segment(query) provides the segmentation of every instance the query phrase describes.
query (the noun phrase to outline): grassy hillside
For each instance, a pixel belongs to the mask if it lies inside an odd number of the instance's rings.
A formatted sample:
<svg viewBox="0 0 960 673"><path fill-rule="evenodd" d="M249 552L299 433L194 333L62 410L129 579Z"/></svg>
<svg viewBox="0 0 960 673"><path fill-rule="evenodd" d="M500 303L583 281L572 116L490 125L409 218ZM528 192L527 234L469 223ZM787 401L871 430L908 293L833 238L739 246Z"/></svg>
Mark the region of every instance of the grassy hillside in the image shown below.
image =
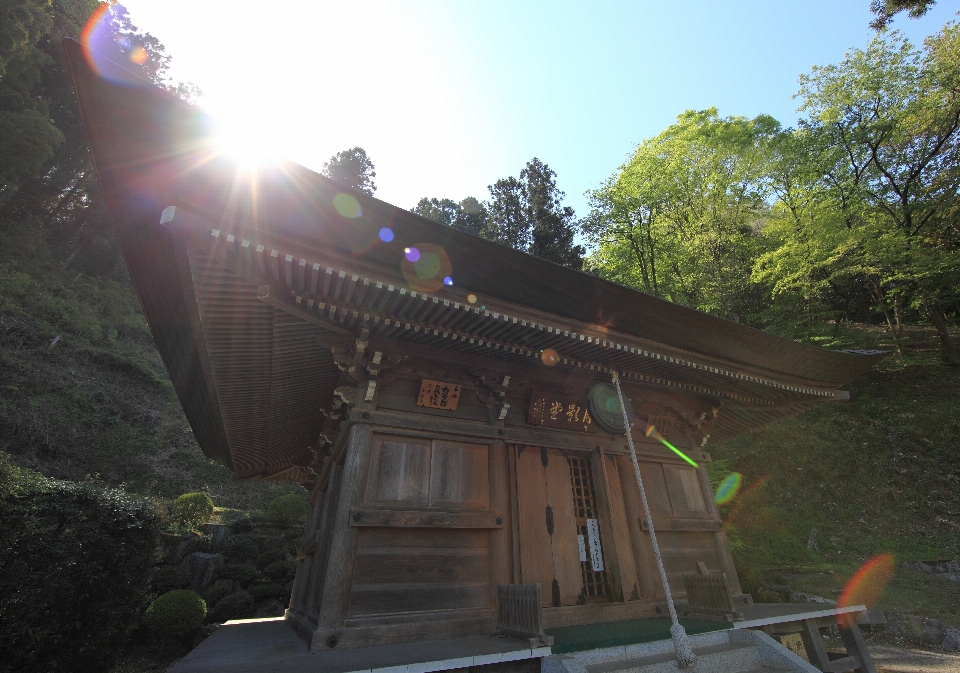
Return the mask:
<svg viewBox="0 0 960 673"><path fill-rule="evenodd" d="M132 288L121 272L119 280L81 275L36 255L0 259L0 449L12 455L18 464L56 478L75 480L97 475L110 485L125 484L129 491L164 499L197 489L209 492L217 505L247 509L261 507L267 500L293 487L257 482L236 483L231 471L204 456L190 430Z"/></svg>
<svg viewBox="0 0 960 673"><path fill-rule="evenodd" d="M892 551L897 562L960 559L960 467L956 461L960 443L960 370L942 365L933 328L913 327L900 340L904 355L890 354L877 369L850 385L850 402L829 404L756 433L713 447L712 481L718 484L731 471L744 475L739 498L722 508L739 570L752 590L758 585L807 592L835 600L852 573L870 557ZM901 568L898 564L895 575L877 607L938 618L960 625L960 583ZM840 332L813 338L833 340L832 347L875 347L895 349L886 331L867 326L851 326ZM812 527L817 529L817 551L806 550Z"/></svg>

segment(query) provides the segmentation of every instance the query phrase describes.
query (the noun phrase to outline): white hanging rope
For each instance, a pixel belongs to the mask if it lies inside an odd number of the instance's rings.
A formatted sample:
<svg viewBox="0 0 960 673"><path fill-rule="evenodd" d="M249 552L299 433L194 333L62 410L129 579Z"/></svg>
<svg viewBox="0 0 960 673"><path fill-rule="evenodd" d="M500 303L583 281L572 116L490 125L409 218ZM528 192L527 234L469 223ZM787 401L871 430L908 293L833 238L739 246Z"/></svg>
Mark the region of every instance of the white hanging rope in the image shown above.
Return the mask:
<svg viewBox="0 0 960 673"><path fill-rule="evenodd" d="M672 623L670 630L680 669L694 665L697 659L685 630L679 622L668 583L661 555L657 541L651 514L642 480L623 397L619 381L618 374L615 370L612 374L612 381L615 387L619 398L627 440L648 528L651 542Z"/></svg>

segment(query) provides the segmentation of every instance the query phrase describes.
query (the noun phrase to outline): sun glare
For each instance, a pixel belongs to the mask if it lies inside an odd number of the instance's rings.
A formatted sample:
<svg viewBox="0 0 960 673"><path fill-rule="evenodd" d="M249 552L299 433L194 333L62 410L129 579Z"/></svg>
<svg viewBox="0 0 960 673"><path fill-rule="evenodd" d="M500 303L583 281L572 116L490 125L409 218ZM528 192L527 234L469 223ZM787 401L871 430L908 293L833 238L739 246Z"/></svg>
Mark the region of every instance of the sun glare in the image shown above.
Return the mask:
<svg viewBox="0 0 960 673"><path fill-rule="evenodd" d="M281 121L258 115L231 114L229 115L214 115L217 119L217 142L219 151L246 166L256 166L275 162L286 154L284 143L280 133Z"/></svg>

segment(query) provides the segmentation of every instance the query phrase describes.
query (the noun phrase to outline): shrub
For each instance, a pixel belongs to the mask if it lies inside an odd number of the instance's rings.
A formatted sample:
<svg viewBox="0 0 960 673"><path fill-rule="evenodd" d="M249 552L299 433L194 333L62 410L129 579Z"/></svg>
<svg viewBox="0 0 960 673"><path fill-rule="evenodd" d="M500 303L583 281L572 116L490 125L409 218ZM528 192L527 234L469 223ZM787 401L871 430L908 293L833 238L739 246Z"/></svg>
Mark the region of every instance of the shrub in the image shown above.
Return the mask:
<svg viewBox="0 0 960 673"><path fill-rule="evenodd" d="M276 599L282 601L289 598L283 584L273 583L259 584L250 587L249 592L257 603L267 599Z"/></svg>
<svg viewBox="0 0 960 673"><path fill-rule="evenodd" d="M196 630L201 624L206 616L207 610L205 601L194 591L187 589L179 589L164 594L152 602L146 611L144 617L144 624L151 629L172 636L180 636Z"/></svg>
<svg viewBox="0 0 960 673"><path fill-rule="evenodd" d="M304 520L307 510L307 503L303 497L294 493L279 496L271 501L268 506L267 513L269 517L284 525L290 525L296 522Z"/></svg>
<svg viewBox="0 0 960 673"><path fill-rule="evenodd" d="M235 586L233 582L229 580L218 580L205 592L204 597L208 607L212 610L222 599L235 592Z"/></svg>
<svg viewBox="0 0 960 673"><path fill-rule="evenodd" d="M191 582L191 578L188 572L184 569L178 566L164 566L159 568L154 576L151 584L154 591L160 594L163 594L173 590L190 588Z"/></svg>
<svg viewBox="0 0 960 673"><path fill-rule="evenodd" d="M190 538L180 545L178 552L178 560L182 560L185 557L194 552L207 553L211 552L212 542L212 536L208 535L197 535L193 534L194 536Z"/></svg>
<svg viewBox="0 0 960 673"><path fill-rule="evenodd" d="M271 562L264 570L264 574L272 580L279 582L287 582L293 579L296 571L295 565L285 560Z"/></svg>
<svg viewBox="0 0 960 673"><path fill-rule="evenodd" d="M228 564L221 567L217 572L217 578L230 580L238 583L243 587L248 586L258 579L260 574L255 567L244 564Z"/></svg>
<svg viewBox="0 0 960 673"><path fill-rule="evenodd" d="M233 560L251 560L257 557L259 553L259 548L255 541L248 535L242 534L230 536L224 543L221 553L227 558Z"/></svg>
<svg viewBox="0 0 960 673"><path fill-rule="evenodd" d="M210 617L211 622L222 622L234 619L244 619L252 617L255 611L255 603L253 598L247 591L238 591L220 600L211 612Z"/></svg>
<svg viewBox="0 0 960 673"><path fill-rule="evenodd" d="M780 603L784 602L784 596L779 592L766 589L762 589L757 592L757 600L761 603Z"/></svg>
<svg viewBox="0 0 960 673"><path fill-rule="evenodd" d="M0 612L0 668L7 670L30 670L83 672L108 670L138 620L144 605L160 536L161 520L151 503L136 499L119 489L110 489L88 482L70 482L51 479L7 465L0 465Z"/></svg>
<svg viewBox="0 0 960 673"><path fill-rule="evenodd" d="M207 493L186 493L178 497L174 503L170 516L177 525L190 530L199 528L209 519L213 512L214 506L213 502Z"/></svg>
<svg viewBox="0 0 960 673"><path fill-rule="evenodd" d="M272 546L257 557L255 563L257 567L265 568L275 561L281 561L286 560L287 556L283 548L276 546Z"/></svg>
<svg viewBox="0 0 960 673"><path fill-rule="evenodd" d="M253 530L253 525L248 515L244 514L243 516L230 524L230 531L235 534L248 533Z"/></svg>

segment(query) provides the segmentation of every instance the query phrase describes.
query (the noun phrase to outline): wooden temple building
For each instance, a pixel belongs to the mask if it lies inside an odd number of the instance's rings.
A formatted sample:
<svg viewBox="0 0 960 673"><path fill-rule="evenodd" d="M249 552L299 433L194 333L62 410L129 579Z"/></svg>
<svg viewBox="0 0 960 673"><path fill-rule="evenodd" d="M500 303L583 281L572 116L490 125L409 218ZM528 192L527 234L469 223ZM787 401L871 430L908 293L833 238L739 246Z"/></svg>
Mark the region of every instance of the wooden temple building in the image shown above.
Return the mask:
<svg viewBox="0 0 960 673"><path fill-rule="evenodd" d="M335 183L290 161L246 169L217 150L209 117L158 89L119 83L92 70L75 43L67 43L80 111L117 236L153 335L201 449L243 478L303 483L311 503L287 619L314 651L491 633L496 623L498 585L540 584L546 627L620 621L662 613L664 601L617 404L610 405L611 375L617 371L634 418L632 431L671 590L680 607L686 602L684 572L725 573L732 606L751 602L741 590L707 474L711 445L823 404L848 398L842 387L871 368L879 354L825 351L675 305L446 227ZM695 467L644 431L650 425L695 463Z"/></svg>

